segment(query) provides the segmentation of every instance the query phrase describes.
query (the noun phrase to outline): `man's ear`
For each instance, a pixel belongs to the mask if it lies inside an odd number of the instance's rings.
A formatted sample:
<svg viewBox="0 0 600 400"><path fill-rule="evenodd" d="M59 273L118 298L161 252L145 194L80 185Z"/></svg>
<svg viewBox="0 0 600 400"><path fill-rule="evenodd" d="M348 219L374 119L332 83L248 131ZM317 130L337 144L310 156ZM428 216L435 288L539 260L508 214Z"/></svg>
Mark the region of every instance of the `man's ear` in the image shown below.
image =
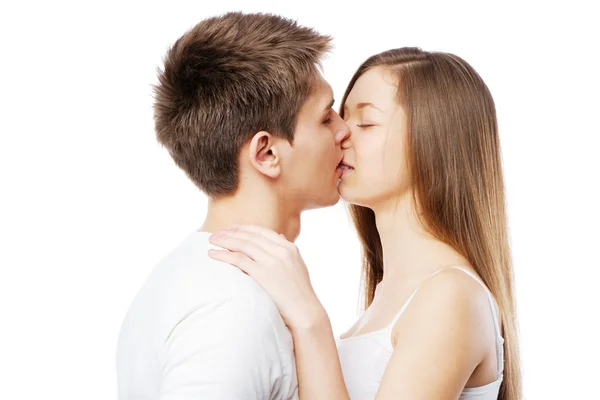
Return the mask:
<svg viewBox="0 0 600 400"><path fill-rule="evenodd" d="M281 156L277 148L275 138L269 133L265 131L260 131L254 135L250 143L249 150L250 163L261 173L273 179L279 177L281 170Z"/></svg>

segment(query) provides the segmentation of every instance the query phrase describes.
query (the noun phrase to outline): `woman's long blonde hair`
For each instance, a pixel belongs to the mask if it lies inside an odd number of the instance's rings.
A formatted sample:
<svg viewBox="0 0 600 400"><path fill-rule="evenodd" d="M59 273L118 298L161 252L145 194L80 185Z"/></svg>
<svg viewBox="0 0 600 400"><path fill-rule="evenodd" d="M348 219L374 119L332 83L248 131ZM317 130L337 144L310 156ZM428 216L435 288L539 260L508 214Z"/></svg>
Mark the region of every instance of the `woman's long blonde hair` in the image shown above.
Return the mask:
<svg viewBox="0 0 600 400"><path fill-rule="evenodd" d="M502 400L521 400L521 383L519 346L513 285L513 275L507 230L504 189L495 105L489 90L479 75L467 62L452 54L437 52L425 52L417 48L399 48L372 56L359 67L348 85L341 104L341 117L346 99L359 77L371 68L384 67L394 73L398 85L397 100L406 111L408 128L407 158L414 189L413 196L419 207L421 223L436 238L451 246L470 262L496 299L502 317L505 352L504 378L498 398ZM363 278L365 309L373 301L376 285L383 279L383 251L373 211L365 207L350 204L350 212L363 247Z"/></svg>

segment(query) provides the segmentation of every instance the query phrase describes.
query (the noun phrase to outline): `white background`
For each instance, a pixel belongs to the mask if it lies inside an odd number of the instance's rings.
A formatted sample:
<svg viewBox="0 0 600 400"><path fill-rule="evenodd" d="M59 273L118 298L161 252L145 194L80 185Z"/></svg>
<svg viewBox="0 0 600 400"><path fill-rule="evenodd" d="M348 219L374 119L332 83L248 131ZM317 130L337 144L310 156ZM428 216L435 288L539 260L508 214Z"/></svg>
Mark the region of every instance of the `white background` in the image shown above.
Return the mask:
<svg viewBox="0 0 600 400"><path fill-rule="evenodd" d="M332 2L200 1L183 2L17 2L0 6L0 175L0 399L112 399L116 397L114 355L118 331L127 307L154 264L203 222L206 201L158 145L153 132L151 87L165 51L179 36L203 18L227 11L269 11L287 16L334 36L336 49L325 63L325 73L339 102L349 78L363 60L380 51L408 45L455 53L470 62L489 85L497 105L504 161L520 325L526 399L598 398L600 298L598 284L599 198L599 42L598 13L585 3L477 2L470 3L405 1L345 3ZM336 334L348 328L356 318L359 288L359 246L342 204L304 214L299 246L310 269L315 287L329 313Z"/></svg>

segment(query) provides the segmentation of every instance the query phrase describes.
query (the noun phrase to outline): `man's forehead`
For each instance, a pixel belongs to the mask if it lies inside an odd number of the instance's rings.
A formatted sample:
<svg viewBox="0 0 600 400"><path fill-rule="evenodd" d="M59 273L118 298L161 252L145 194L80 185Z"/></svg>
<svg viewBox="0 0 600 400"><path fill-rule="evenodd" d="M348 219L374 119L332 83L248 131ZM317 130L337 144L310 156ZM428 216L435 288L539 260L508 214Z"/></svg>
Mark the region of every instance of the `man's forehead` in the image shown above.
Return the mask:
<svg viewBox="0 0 600 400"><path fill-rule="evenodd" d="M313 84L311 92L305 100L300 110L300 113L307 113L307 115L311 115L315 113L321 113L331 108L333 99L333 92L331 87L328 82L321 77L318 77L321 79L316 79Z"/></svg>
<svg viewBox="0 0 600 400"><path fill-rule="evenodd" d="M332 90L331 85L321 76L320 76L315 80L314 87L316 92L331 92Z"/></svg>
<svg viewBox="0 0 600 400"><path fill-rule="evenodd" d="M333 91L330 84L324 79L322 78L317 81L313 87L313 92L311 97L317 102L324 107L330 104L333 98Z"/></svg>

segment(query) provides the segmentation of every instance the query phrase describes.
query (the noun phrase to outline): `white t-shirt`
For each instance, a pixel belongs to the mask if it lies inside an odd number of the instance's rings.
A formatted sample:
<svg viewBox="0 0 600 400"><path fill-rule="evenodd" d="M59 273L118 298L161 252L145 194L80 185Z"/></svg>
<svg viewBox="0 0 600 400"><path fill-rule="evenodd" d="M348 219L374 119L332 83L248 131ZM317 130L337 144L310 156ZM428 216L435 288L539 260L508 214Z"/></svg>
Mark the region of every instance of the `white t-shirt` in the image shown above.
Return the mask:
<svg viewBox="0 0 600 400"><path fill-rule="evenodd" d="M214 247L208 241L209 233L195 232L156 266L134 300L123 323L118 341L117 358L118 395L120 400L180 400L297 399L297 381L292 338L271 298L255 281L233 266L210 259L207 254L208 249Z"/></svg>

